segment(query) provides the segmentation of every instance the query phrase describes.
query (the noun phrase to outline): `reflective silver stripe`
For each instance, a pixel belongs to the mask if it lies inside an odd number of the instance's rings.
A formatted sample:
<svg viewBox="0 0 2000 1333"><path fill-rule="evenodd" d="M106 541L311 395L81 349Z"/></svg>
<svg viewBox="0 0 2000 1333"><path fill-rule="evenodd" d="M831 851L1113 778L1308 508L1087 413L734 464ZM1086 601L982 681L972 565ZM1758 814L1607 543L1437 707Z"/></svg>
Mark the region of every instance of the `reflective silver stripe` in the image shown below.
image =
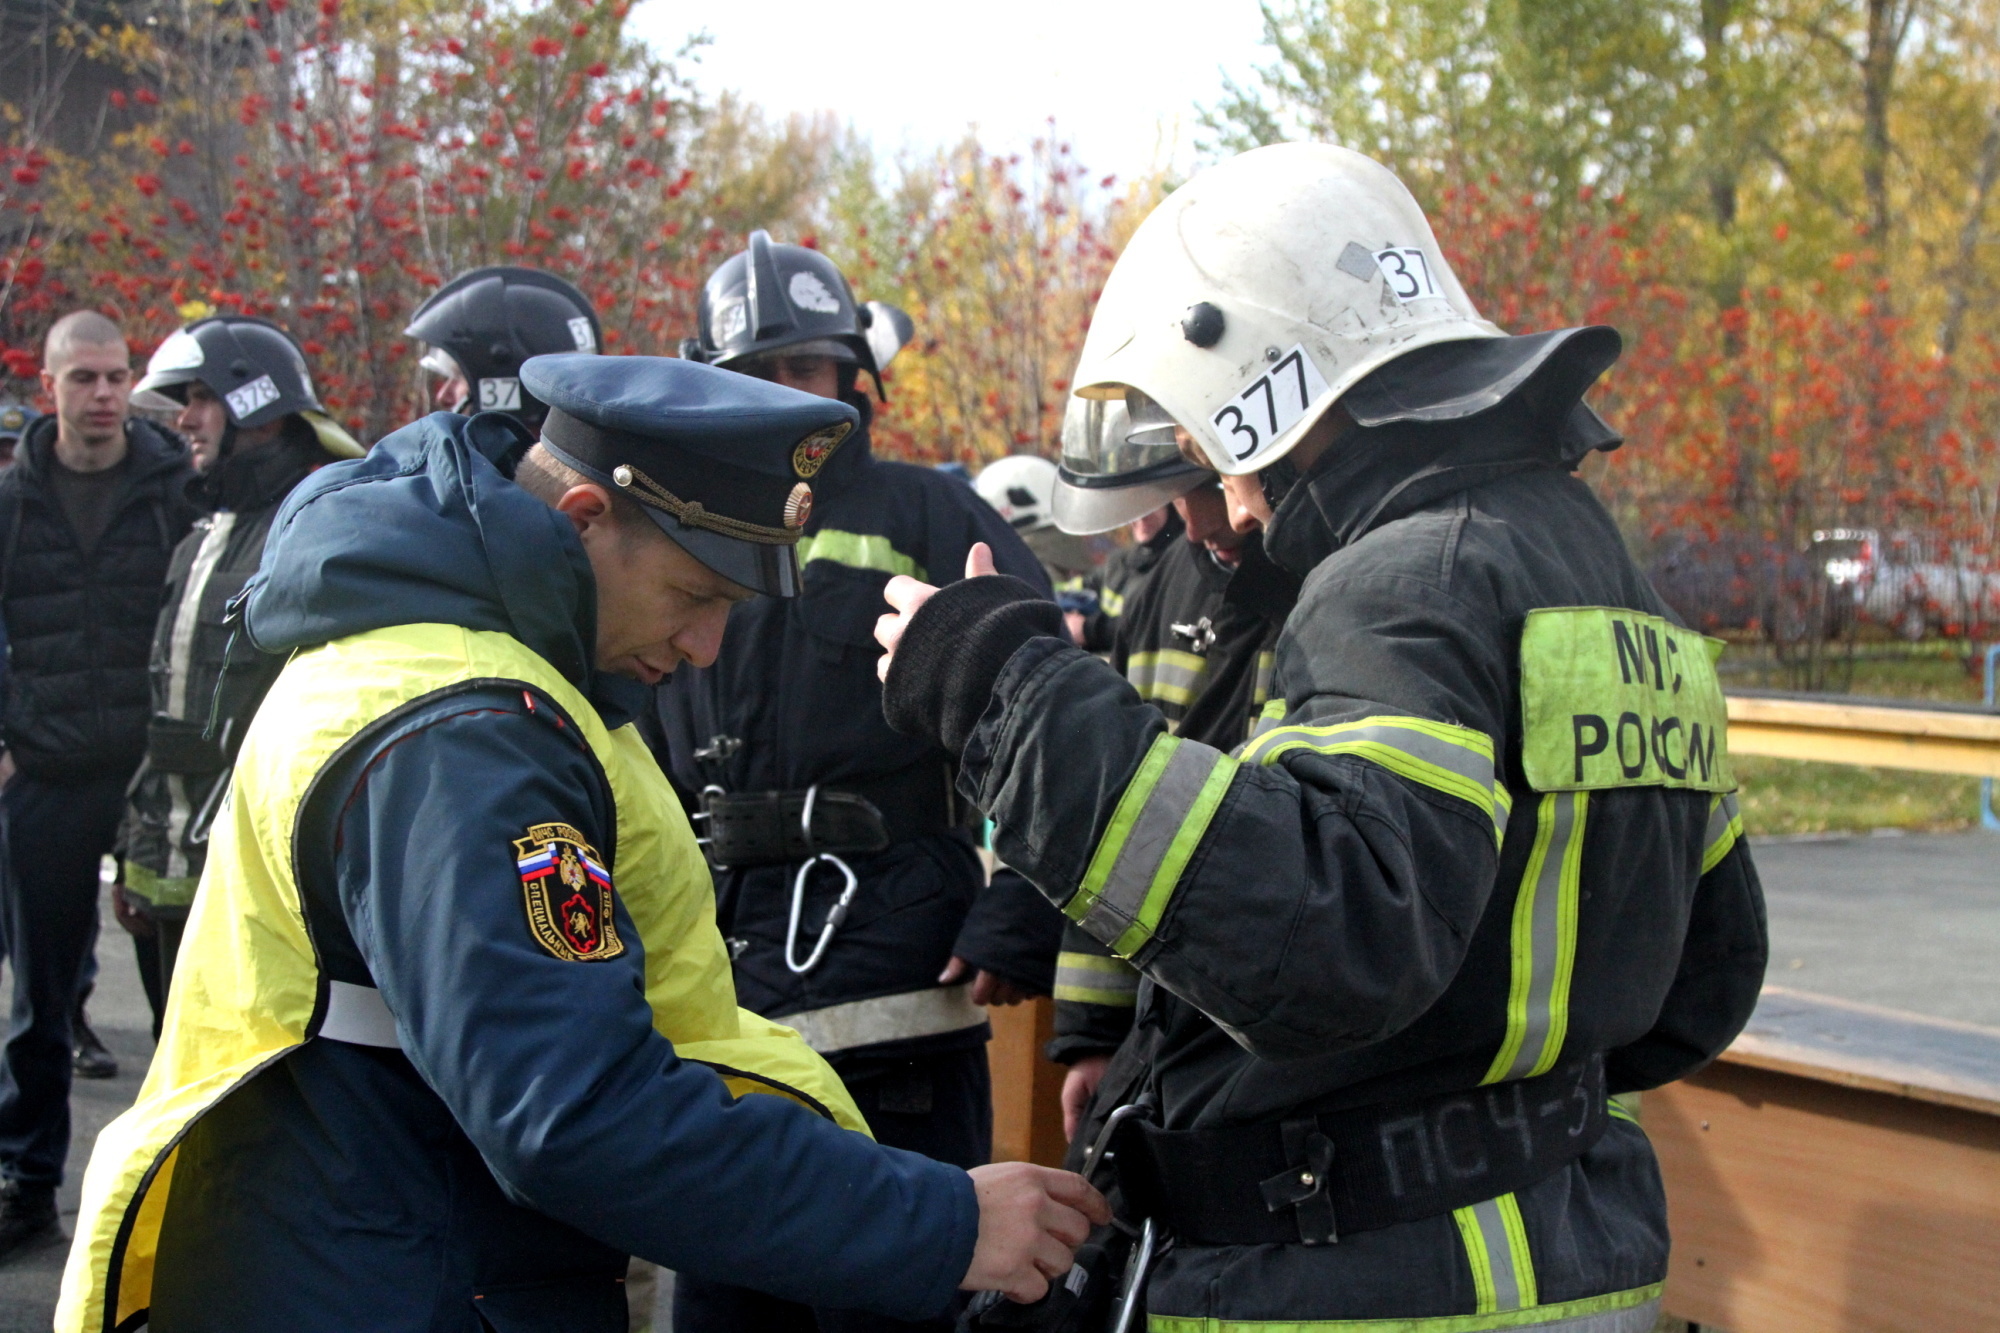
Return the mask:
<svg viewBox="0 0 2000 1333"><path fill-rule="evenodd" d="M1078 922L1089 934L1109 945L1114 943L1137 921L1151 886L1190 812L1194 809L1220 756L1215 749L1184 739L1176 743L1159 778L1148 793L1095 900Z"/></svg>
<svg viewBox="0 0 2000 1333"><path fill-rule="evenodd" d="M1492 740L1483 733L1452 724L1411 717L1380 717L1370 720L1314 726L1292 725L1277 728L1257 738L1244 750L1244 761L1270 766L1295 749L1326 755L1351 754L1375 763L1407 779L1457 797L1481 809L1492 819L1497 847L1502 839L1512 800L1495 775Z"/></svg>
<svg viewBox="0 0 2000 1333"><path fill-rule="evenodd" d="M1714 868L1728 853L1742 834L1740 810L1735 794L1723 794L1714 801L1705 831L1701 871L1704 875Z"/></svg>
<svg viewBox="0 0 2000 1333"><path fill-rule="evenodd" d="M775 1021L795 1029L810 1047L823 1054L884 1042L945 1034L985 1023L986 1009L971 1002L967 985L954 985L833 1005L818 1009L777 1016Z"/></svg>
<svg viewBox="0 0 2000 1333"><path fill-rule="evenodd" d="M1492 1285L1494 1309L1498 1311L1516 1310L1532 1302L1533 1275L1519 1272L1516 1265L1515 1245L1510 1239L1500 1200L1496 1199L1474 1204L1469 1210L1484 1242Z"/></svg>
<svg viewBox="0 0 2000 1333"><path fill-rule="evenodd" d="M1191 703L1206 673L1207 661L1195 655L1163 650L1159 652L1134 654L1128 662L1127 679L1145 700L1161 699L1178 704Z"/></svg>
<svg viewBox="0 0 2000 1333"><path fill-rule="evenodd" d="M232 511L221 511L211 516L210 524L194 557L175 615L168 646L168 715L176 719L188 721L189 670L193 638L199 623L199 613L204 591L224 553L236 516Z"/></svg>
<svg viewBox="0 0 2000 1333"><path fill-rule="evenodd" d="M317 1036L345 1043L381 1048L401 1049L402 1045L394 1018L376 988L329 980L327 1009Z"/></svg>
<svg viewBox="0 0 2000 1333"><path fill-rule="evenodd" d="M1508 1325L1514 1333L1652 1333L1659 1321L1661 1302L1657 1298L1634 1307L1581 1315L1549 1322L1526 1325Z"/></svg>
<svg viewBox="0 0 2000 1333"><path fill-rule="evenodd" d="M1463 777L1484 788L1490 789L1494 784L1494 766L1491 757L1465 746L1441 740L1412 728L1392 724L1388 725L1363 725L1341 730L1327 739L1339 743L1370 742L1381 744L1410 755L1424 762Z"/></svg>
<svg viewBox="0 0 2000 1333"><path fill-rule="evenodd" d="M188 715L192 648L205 591L224 553L237 515L227 510L211 515L181 593L168 641L167 715L179 720L191 720ZM168 849L164 878L185 878L192 870L181 844L193 813L183 777L177 774L168 777L169 812L163 838Z"/></svg>
<svg viewBox="0 0 2000 1333"><path fill-rule="evenodd" d="M1476 1333L1480 1330L1505 1330L1509 1333L1652 1333L1658 1322L1661 1304L1657 1285L1636 1291L1534 1307L1524 1312L1489 1312L1489 1320L1477 1314L1393 1319L1366 1319L1300 1323L1296 1320L1207 1318L1148 1313L1148 1333L1308 1333L1308 1329L1336 1333ZM1532 1317L1545 1307L1551 1317L1537 1320ZM1577 1314L1562 1313L1587 1306Z"/></svg>
<svg viewBox="0 0 2000 1333"><path fill-rule="evenodd" d="M1491 1083L1527 1077L1551 1067L1566 1034L1568 989L1574 958L1575 924L1579 885L1577 844L1588 800L1588 792L1545 793L1538 811L1537 837L1524 873L1512 926L1512 967L1506 1037L1483 1082Z"/></svg>
<svg viewBox="0 0 2000 1333"><path fill-rule="evenodd" d="M1053 996L1057 1000L1129 1008L1135 1005L1140 973L1129 964L1119 958L1065 951L1059 954Z"/></svg>
<svg viewBox="0 0 2000 1333"><path fill-rule="evenodd" d="M1265 701L1258 715L1251 720L1246 741L1255 741L1267 733L1281 727L1287 710L1287 701L1281 698ZM1239 748L1239 757L1243 751Z"/></svg>
<svg viewBox="0 0 2000 1333"><path fill-rule="evenodd" d="M168 851L163 878L187 878L191 869L183 842L193 811L187 792L184 774L168 774L167 779L169 808L165 834L165 841Z"/></svg>

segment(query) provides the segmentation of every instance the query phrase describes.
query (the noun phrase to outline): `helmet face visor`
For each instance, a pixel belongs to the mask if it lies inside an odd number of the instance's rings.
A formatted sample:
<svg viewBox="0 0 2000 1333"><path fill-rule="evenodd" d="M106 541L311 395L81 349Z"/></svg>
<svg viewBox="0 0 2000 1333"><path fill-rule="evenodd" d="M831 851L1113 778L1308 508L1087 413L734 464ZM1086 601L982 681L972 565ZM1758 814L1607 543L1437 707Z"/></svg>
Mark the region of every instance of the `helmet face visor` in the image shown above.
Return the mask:
<svg viewBox="0 0 2000 1333"><path fill-rule="evenodd" d="M1077 478L1106 478L1143 471L1161 464L1183 461L1176 442L1172 419L1142 394L1128 393L1124 400L1072 397L1066 410L1062 430L1061 468Z"/></svg>
<svg viewBox="0 0 2000 1333"><path fill-rule="evenodd" d="M1066 532L1083 535L1112 530L1156 510L1190 490L1211 474L1187 461L1178 448L1173 420L1153 401L1133 391L1121 400L1072 397L1066 409L1062 435L1062 455L1052 509L1057 526Z"/></svg>
<svg viewBox="0 0 2000 1333"><path fill-rule="evenodd" d="M149 360L145 373L134 387L131 397L133 404L147 411L178 412L186 403L186 385L198 378L206 359L202 346L185 328L174 332L165 338Z"/></svg>

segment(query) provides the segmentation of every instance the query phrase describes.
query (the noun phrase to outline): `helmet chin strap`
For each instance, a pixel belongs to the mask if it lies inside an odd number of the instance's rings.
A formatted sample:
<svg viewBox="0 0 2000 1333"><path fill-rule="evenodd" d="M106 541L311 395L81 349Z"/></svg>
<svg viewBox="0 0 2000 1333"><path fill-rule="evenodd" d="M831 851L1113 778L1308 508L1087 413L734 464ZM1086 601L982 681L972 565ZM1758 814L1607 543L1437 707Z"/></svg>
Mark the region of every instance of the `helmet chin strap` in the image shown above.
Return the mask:
<svg viewBox="0 0 2000 1333"><path fill-rule="evenodd" d="M217 454L217 466L233 455L238 435L238 425L226 417L225 426L218 443Z"/></svg>

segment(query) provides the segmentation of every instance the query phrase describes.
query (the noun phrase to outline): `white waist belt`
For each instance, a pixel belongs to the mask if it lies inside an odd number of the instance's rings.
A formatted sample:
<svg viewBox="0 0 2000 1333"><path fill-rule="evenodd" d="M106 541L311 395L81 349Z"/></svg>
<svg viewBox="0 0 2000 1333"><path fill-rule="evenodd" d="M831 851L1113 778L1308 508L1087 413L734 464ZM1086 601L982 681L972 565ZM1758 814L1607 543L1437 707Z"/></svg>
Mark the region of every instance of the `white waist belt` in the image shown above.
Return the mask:
<svg viewBox="0 0 2000 1333"><path fill-rule="evenodd" d="M810 1047L823 1054L897 1040L945 1034L980 1025L988 1019L985 1008L970 1001L968 986L961 984L838 1004L814 1010L788 1014L774 1020L795 1029Z"/></svg>
<svg viewBox="0 0 2000 1333"><path fill-rule="evenodd" d="M394 1018L376 988L329 980L327 1010L317 1036L335 1041L372 1047L400 1049L402 1045Z"/></svg>
<svg viewBox="0 0 2000 1333"><path fill-rule="evenodd" d="M987 1020L986 1009L971 1002L967 985L956 985L838 1004L784 1016L778 1021L795 1029L811 1048L823 1054L891 1041L946 1034L979 1025ZM365 1046L402 1049L394 1017L376 988L329 980L327 1011L317 1035L326 1039Z"/></svg>

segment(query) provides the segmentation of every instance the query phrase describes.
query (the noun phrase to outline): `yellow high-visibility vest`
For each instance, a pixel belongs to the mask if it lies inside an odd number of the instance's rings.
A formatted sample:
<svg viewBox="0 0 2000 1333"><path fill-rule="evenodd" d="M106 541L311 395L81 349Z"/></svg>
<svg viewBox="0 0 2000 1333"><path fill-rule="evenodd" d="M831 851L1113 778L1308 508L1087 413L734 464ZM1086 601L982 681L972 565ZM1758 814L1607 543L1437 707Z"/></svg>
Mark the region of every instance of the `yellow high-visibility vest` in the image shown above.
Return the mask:
<svg viewBox="0 0 2000 1333"><path fill-rule="evenodd" d="M312 1037L324 987L307 929L292 853L294 824L313 779L346 741L389 712L439 690L471 680L520 681L552 698L575 721L608 777L615 809L616 884L643 944L646 990L656 1028L686 1060L713 1064L733 1094L776 1093L826 1108L841 1125L865 1133L866 1124L834 1072L793 1031L737 1008L728 955L715 923L712 881L679 802L633 727L608 730L590 704L546 661L508 635L429 623L361 633L299 654L285 666L245 736L181 946L161 1040L135 1105L101 1131L84 1177L80 1210L54 1325L63 1333L118 1329L149 1308L156 1257L180 1139L196 1119L259 1071Z"/></svg>

